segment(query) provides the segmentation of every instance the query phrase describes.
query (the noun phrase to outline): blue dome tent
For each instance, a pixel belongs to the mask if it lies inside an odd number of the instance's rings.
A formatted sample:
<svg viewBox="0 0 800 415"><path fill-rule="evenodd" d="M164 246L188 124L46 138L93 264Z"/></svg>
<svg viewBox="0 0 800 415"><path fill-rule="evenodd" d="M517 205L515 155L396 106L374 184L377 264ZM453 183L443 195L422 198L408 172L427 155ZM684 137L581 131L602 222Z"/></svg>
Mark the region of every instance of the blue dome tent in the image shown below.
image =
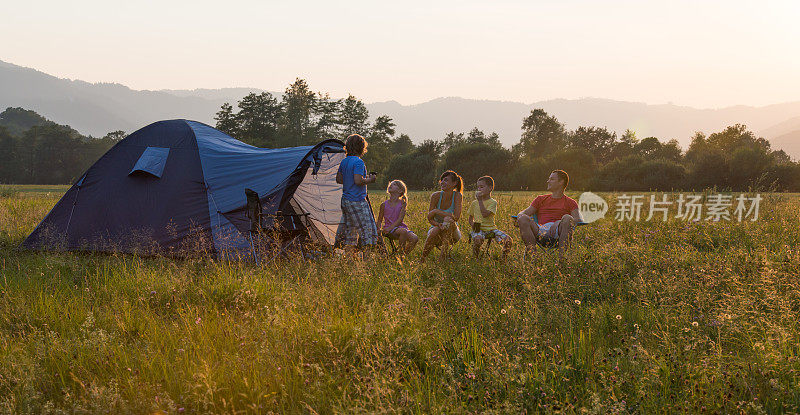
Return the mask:
<svg viewBox="0 0 800 415"><path fill-rule="evenodd" d="M326 140L316 145L278 149L262 149L243 143L205 124L187 120L167 120L151 124L131 134L113 147L83 174L21 245L26 248L37 249L131 252L180 256L197 251L221 257L239 256L250 253L249 228L245 187L258 193L266 217L279 211L308 215L308 234L314 242L333 245L341 215L340 204L341 186L334 181L338 166L344 155L343 143L338 140Z"/></svg>

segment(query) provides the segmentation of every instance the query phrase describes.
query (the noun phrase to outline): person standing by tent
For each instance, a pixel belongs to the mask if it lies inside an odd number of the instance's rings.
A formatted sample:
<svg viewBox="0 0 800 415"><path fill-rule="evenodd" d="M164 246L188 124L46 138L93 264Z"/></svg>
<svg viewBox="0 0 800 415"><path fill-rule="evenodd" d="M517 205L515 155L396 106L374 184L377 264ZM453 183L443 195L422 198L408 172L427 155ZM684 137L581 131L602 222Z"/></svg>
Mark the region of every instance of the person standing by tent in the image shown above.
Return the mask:
<svg viewBox="0 0 800 415"><path fill-rule="evenodd" d="M366 153L367 142L361 135L353 134L346 138L345 144L346 156L340 164L337 174L336 182L343 185L341 204L344 222L341 226L345 237L344 244L348 246L355 246L360 242L360 246L371 246L378 243L377 228L371 208L367 198L367 184L376 182L376 175L367 173L365 164L361 157Z"/></svg>

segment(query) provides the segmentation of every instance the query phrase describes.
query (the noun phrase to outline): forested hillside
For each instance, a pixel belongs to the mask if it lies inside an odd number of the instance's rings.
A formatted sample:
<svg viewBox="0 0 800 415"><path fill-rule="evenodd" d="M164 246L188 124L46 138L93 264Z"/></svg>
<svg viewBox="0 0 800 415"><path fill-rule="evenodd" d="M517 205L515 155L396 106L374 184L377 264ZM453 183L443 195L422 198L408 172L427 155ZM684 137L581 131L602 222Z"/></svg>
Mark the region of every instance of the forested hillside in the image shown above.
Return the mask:
<svg viewBox="0 0 800 415"><path fill-rule="evenodd" d="M474 128L468 131L453 131L435 139L404 135L390 116L369 113L367 106L355 96L335 100L325 93L316 92L302 79L296 79L279 97L267 92L248 94L234 105L225 102L215 116L217 128L244 142L266 148L310 145L329 138L344 139L348 134L359 133L368 138L369 150L364 158L369 169L379 173L379 185L396 178L405 180L411 189L434 189L438 173L451 168L463 176L469 189L479 176L488 174L495 178L499 190L542 190L549 171L562 168L570 174L572 189L637 191L650 190L697 190L712 187L722 190L751 190L800 191L800 166L781 150L773 150L769 141L758 136L741 123L710 134L696 133L685 150L676 139L665 140L660 137L640 137L631 129L620 135L604 127L583 125L570 130L558 118L537 107L520 121L520 139L510 147L502 145L498 133ZM32 111L21 108L7 108L0 116L0 183L64 184L73 182L96 160L125 135L122 131L111 132L101 138L82 135L71 127L54 123Z"/></svg>

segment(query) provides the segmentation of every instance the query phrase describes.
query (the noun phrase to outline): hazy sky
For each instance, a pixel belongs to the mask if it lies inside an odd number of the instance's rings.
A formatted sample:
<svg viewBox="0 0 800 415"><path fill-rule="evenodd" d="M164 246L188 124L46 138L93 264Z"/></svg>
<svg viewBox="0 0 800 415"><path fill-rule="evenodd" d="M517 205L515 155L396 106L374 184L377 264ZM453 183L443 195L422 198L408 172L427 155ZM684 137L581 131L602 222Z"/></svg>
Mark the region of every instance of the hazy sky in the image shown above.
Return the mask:
<svg viewBox="0 0 800 415"><path fill-rule="evenodd" d="M118 82L136 89L182 89L245 86L280 91L298 76L308 80L313 89L341 96L351 93L368 102L390 100L411 104L442 96L533 102L553 98L596 97L706 107L740 104L757 105L800 100L800 0L774 1L496 1L405 1L401 2L357 1L170 1L5 1L0 26L0 60L34 68L61 77L97 82Z"/></svg>

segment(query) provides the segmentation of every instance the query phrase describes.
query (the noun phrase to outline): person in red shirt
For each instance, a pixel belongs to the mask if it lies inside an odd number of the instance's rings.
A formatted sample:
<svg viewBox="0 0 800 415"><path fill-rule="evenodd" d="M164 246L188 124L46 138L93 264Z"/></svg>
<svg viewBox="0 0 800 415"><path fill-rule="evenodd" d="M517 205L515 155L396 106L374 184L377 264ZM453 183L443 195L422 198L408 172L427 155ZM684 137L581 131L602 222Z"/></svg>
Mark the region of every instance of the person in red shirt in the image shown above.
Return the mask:
<svg viewBox="0 0 800 415"><path fill-rule="evenodd" d="M575 200L565 195L564 192L569 182L569 175L564 170L554 170L550 175L547 181L547 189L551 193L536 197L529 207L519 213L516 224L520 229L521 238L526 245L526 249L530 254L539 240L545 243L557 243L559 251L559 258L563 259L565 251L569 246L575 224L581 220L578 204ZM538 221L533 220L533 215L537 216Z"/></svg>

